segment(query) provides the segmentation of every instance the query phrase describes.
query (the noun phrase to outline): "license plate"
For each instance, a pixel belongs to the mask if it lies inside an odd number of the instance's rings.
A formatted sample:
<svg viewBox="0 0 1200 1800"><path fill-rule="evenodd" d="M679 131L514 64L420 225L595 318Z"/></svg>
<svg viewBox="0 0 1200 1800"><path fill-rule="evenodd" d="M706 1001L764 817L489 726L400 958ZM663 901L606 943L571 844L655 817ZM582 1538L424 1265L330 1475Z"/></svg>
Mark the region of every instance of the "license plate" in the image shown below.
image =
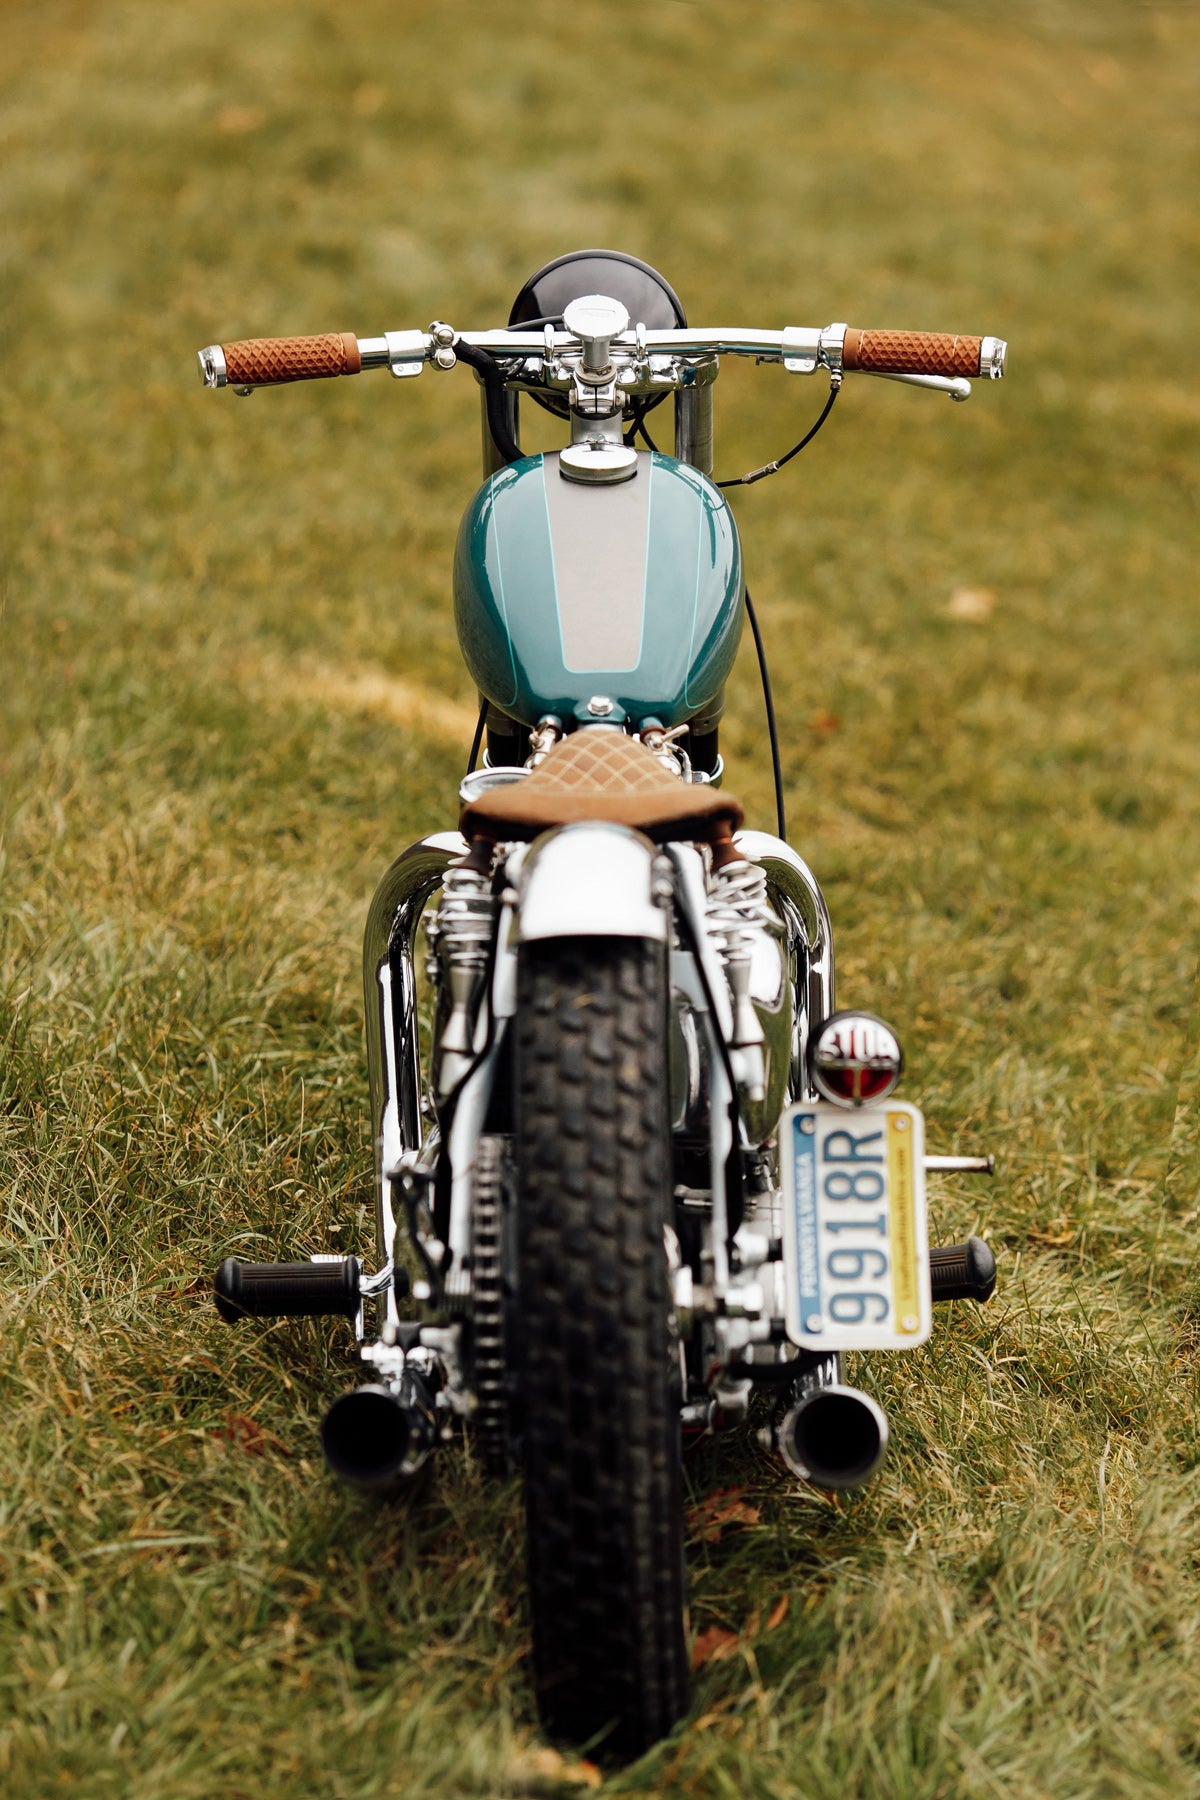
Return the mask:
<svg viewBox="0 0 1200 1800"><path fill-rule="evenodd" d="M803 1348L831 1350L916 1347L928 1338L932 1323L925 1196L923 1119L916 1107L900 1102L850 1110L821 1102L795 1105L783 1114L780 1130L789 1337Z"/></svg>

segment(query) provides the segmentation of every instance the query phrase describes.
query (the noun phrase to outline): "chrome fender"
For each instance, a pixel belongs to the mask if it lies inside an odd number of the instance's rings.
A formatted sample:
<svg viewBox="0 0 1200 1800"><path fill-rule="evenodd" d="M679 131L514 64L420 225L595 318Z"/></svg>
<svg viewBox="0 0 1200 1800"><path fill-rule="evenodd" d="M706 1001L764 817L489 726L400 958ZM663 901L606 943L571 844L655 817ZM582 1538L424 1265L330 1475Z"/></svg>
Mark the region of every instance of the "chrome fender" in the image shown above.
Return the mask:
<svg viewBox="0 0 1200 1800"><path fill-rule="evenodd" d="M795 1000L791 1008L790 1095L797 1099L816 1099L808 1079L807 1048L810 1035L835 1009L835 964L831 925L824 897L808 865L788 844L770 834L751 830L737 831L734 842L748 859L761 865L766 873L769 896L783 923L787 948L788 976ZM778 1017L773 1025L767 1014L771 1011L760 989L752 994L768 1039L779 1031Z"/></svg>
<svg viewBox="0 0 1200 1800"><path fill-rule="evenodd" d="M564 825L541 836L523 858L519 880L519 901L515 924L518 944L565 937L631 937L667 942L671 878L659 873L657 852L649 840L623 825L592 822Z"/></svg>

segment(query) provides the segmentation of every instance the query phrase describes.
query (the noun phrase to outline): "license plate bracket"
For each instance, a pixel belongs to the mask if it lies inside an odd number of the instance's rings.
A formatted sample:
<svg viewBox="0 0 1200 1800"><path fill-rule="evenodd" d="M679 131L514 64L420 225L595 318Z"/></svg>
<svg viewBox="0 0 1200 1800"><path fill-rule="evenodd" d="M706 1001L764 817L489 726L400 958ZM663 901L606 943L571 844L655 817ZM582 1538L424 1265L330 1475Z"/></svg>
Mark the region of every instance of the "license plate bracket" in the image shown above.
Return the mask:
<svg viewBox="0 0 1200 1800"><path fill-rule="evenodd" d="M928 1338L932 1324L924 1170L924 1120L918 1108L898 1101L850 1110L820 1101L792 1106L782 1116L780 1130L788 1336L801 1348L827 1350L915 1348Z"/></svg>

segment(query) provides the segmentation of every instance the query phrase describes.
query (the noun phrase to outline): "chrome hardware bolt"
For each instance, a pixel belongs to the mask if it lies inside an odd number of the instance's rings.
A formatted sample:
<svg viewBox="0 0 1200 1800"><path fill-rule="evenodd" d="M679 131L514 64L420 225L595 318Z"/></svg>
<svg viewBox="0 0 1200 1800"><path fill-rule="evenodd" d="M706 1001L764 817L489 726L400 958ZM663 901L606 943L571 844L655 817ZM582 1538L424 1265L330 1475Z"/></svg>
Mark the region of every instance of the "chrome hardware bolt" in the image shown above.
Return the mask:
<svg viewBox="0 0 1200 1800"><path fill-rule="evenodd" d="M615 703L610 697L603 695L593 695L587 703L587 711L594 717L605 717L613 712Z"/></svg>
<svg viewBox="0 0 1200 1800"><path fill-rule="evenodd" d="M549 752L563 737L561 722L551 715L541 720L530 736L530 754L526 760L526 766L531 769L537 767L545 758Z"/></svg>

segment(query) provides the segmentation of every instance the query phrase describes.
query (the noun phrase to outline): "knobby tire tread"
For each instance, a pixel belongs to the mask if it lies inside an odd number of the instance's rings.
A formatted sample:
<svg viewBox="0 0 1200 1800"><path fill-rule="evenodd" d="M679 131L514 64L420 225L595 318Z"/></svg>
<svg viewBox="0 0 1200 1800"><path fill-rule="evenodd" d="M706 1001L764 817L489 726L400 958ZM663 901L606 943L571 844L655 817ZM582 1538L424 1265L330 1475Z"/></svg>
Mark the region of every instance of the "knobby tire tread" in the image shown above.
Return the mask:
<svg viewBox="0 0 1200 1800"><path fill-rule="evenodd" d="M687 1706L678 1367L663 1237L671 1194L665 966L663 946L634 939L535 942L521 950L516 1018L519 1303L529 1581L539 1710L550 1733L580 1743L606 1731L605 1750L635 1755L669 1731Z"/></svg>

